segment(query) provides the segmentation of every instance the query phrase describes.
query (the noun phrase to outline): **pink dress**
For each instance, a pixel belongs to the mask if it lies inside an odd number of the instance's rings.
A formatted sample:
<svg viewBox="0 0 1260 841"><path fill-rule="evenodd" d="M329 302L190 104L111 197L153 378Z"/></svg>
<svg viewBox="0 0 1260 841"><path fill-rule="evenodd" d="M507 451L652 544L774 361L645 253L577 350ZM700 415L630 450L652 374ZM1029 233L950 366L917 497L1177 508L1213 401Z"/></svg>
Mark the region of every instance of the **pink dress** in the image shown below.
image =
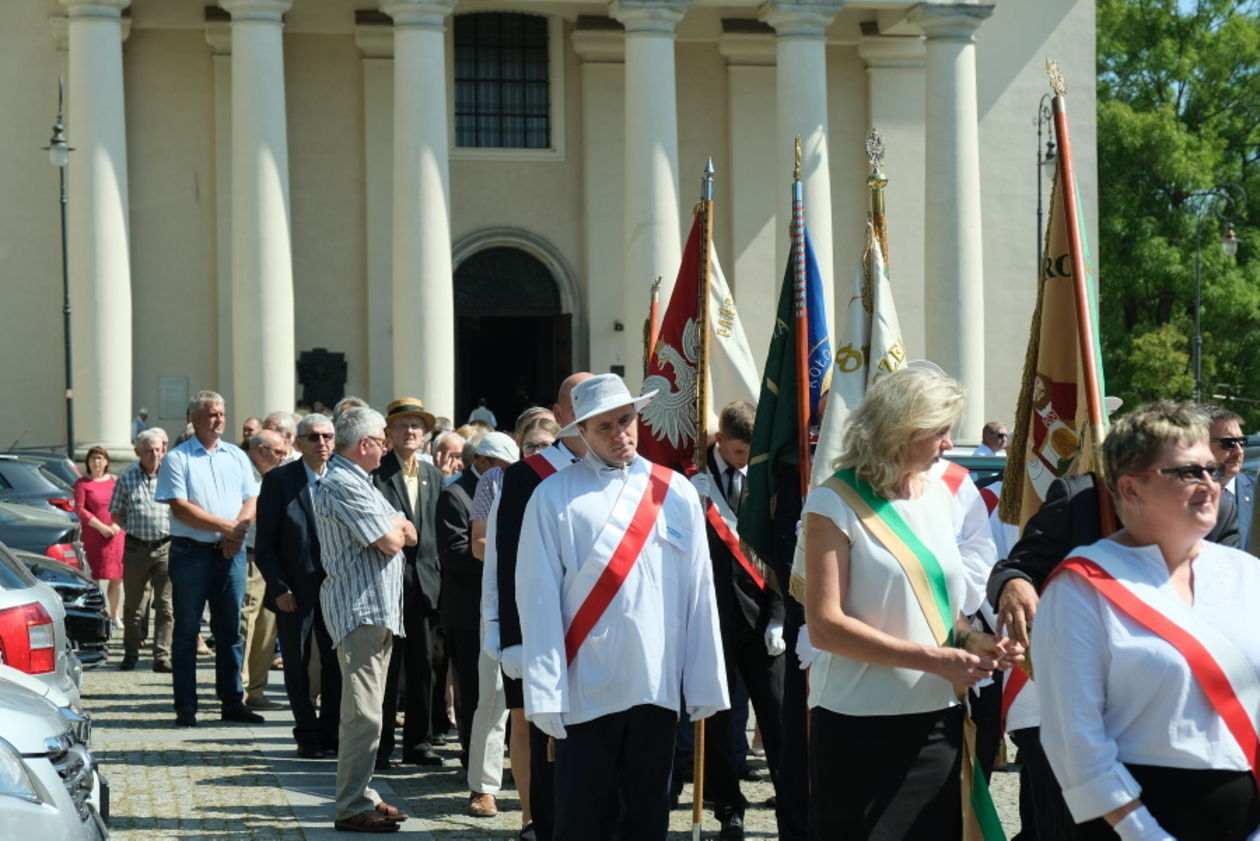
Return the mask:
<svg viewBox="0 0 1260 841"><path fill-rule="evenodd" d="M108 525L114 524L109 508L116 480L111 476L101 481L95 481L86 476L78 479L74 484L75 510L82 523L82 542L94 579L121 579L123 570L124 533L120 532L108 540L93 527L87 524L92 516Z"/></svg>

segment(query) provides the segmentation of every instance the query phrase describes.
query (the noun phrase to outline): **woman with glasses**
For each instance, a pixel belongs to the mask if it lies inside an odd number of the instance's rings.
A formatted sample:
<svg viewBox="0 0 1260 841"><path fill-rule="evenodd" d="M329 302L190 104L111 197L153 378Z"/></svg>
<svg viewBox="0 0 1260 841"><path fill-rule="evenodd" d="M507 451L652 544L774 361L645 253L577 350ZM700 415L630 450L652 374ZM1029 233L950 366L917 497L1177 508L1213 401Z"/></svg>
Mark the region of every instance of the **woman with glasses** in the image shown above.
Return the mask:
<svg viewBox="0 0 1260 841"><path fill-rule="evenodd" d="M109 474L110 458L106 448L94 445L87 452L84 462L86 474L78 479L74 486L75 512L83 525L82 540L92 576L106 594L111 622L115 629L122 629L123 562L124 536L122 528L113 522L109 507L116 480Z"/></svg>
<svg viewBox="0 0 1260 841"><path fill-rule="evenodd" d="M1041 741L1082 839L1241 841L1255 836L1260 823L1260 802L1254 766L1260 750L1255 721L1260 717L1260 628L1254 617L1260 601L1260 561L1240 551L1203 540L1215 525L1224 466L1211 455L1208 418L1191 404L1160 401L1120 418L1102 445L1106 480L1124 528L1107 538L1072 551L1047 582L1037 613L1032 649L1041 706Z"/></svg>

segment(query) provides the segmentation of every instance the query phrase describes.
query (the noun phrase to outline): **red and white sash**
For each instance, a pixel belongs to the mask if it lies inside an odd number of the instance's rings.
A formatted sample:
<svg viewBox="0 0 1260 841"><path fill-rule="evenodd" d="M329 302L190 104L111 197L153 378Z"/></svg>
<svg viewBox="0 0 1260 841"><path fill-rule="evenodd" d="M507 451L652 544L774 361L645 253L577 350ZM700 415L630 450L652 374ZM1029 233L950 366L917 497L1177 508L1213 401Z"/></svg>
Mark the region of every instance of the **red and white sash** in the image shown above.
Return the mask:
<svg viewBox="0 0 1260 841"><path fill-rule="evenodd" d="M1128 561L1122 549L1109 541L1101 541L1064 560L1052 573L1048 581L1064 573L1075 574L1099 592L1114 609L1170 644L1185 658L1198 685L1241 749L1259 786L1260 738L1257 720L1260 715L1260 681L1253 666L1230 638L1201 618L1189 605L1153 584L1136 580L1127 571Z"/></svg>
<svg viewBox="0 0 1260 841"><path fill-rule="evenodd" d="M647 540L657 526L657 519L668 492L673 471L638 457L627 468L627 479L607 521L597 536L590 554L564 594L564 606L578 605L565 632L566 661L572 663L582 645L619 591L638 559Z"/></svg>
<svg viewBox="0 0 1260 841"><path fill-rule="evenodd" d="M535 453L524 460L535 472L540 479L545 479L560 470L572 464L572 457L566 449L562 449L559 445L553 445Z"/></svg>
<svg viewBox="0 0 1260 841"><path fill-rule="evenodd" d="M728 502L722 494L713 492L716 480L708 471L694 475L692 482L700 496L707 521L722 542L760 590L764 590L766 586L765 573L759 564L750 559L741 546L738 534L738 521Z"/></svg>

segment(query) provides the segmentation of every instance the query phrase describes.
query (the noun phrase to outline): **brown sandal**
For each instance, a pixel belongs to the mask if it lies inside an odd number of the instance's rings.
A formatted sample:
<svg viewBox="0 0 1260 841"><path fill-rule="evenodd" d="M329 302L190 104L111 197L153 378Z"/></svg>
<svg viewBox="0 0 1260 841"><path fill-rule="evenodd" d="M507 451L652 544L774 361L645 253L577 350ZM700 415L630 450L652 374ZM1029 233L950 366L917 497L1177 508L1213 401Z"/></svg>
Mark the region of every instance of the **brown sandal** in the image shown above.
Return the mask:
<svg viewBox="0 0 1260 841"><path fill-rule="evenodd" d="M408 819L409 815L399 810L394 806L382 801L375 806L375 811L389 820L401 822Z"/></svg>
<svg viewBox="0 0 1260 841"><path fill-rule="evenodd" d="M382 833L395 832L400 828L397 822L373 810L358 813L347 818L339 819L334 822L334 828L340 831L373 833Z"/></svg>

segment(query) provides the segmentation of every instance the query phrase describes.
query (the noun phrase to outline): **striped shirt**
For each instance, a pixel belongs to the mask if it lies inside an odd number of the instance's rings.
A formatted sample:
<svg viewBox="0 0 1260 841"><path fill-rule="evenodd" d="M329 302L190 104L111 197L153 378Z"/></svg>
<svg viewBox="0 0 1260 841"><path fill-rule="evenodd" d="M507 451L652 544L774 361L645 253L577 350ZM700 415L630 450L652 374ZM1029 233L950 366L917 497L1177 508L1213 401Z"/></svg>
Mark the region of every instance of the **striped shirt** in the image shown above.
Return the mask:
<svg viewBox="0 0 1260 841"><path fill-rule="evenodd" d="M110 504L110 512L124 523L128 535L144 541L156 541L169 536L171 515L169 506L155 500L157 476L147 476L137 460L127 467L116 481Z"/></svg>
<svg viewBox="0 0 1260 841"><path fill-rule="evenodd" d="M402 622L404 558L401 551L389 557L371 544L395 529L395 518L404 516L392 508L373 486L371 477L356 464L340 455L333 455L313 497L316 525L321 548L321 560L327 576L320 589L320 600L325 622L334 646L361 624L385 626L396 636L404 636Z"/></svg>
<svg viewBox="0 0 1260 841"><path fill-rule="evenodd" d="M504 472L503 468L496 466L489 469L479 477L470 511L470 520L487 520L493 502L502 488Z"/></svg>

